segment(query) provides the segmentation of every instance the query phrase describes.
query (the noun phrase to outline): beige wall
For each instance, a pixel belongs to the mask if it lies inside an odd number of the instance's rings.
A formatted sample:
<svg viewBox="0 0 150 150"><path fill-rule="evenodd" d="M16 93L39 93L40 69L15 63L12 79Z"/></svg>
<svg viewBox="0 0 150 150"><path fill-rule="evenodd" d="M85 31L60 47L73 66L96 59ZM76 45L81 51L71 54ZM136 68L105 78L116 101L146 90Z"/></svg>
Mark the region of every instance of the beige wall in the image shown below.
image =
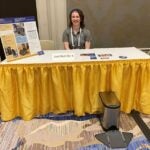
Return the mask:
<svg viewBox="0 0 150 150"><path fill-rule="evenodd" d="M67 0L67 10L69 13L72 8L78 8L82 9L85 15L85 19L87 28L89 28L92 34L93 38L93 47L125 47L129 46L144 47L150 47L150 0Z"/></svg>

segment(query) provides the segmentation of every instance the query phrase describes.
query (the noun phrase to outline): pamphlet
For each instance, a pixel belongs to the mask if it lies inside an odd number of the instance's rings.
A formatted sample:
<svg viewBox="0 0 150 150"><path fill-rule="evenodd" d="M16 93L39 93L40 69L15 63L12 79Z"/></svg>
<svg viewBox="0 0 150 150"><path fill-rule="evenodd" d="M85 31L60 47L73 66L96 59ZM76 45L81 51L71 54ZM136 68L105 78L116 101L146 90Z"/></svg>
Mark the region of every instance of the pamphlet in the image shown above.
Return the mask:
<svg viewBox="0 0 150 150"><path fill-rule="evenodd" d="M99 54L97 55L101 58L99 59L110 59L111 56L112 58L112 54L108 53L103 53L105 54Z"/></svg>
<svg viewBox="0 0 150 150"><path fill-rule="evenodd" d="M96 53L83 53L79 55L82 56L89 56L91 60L92 59L97 59L96 55L94 54Z"/></svg>

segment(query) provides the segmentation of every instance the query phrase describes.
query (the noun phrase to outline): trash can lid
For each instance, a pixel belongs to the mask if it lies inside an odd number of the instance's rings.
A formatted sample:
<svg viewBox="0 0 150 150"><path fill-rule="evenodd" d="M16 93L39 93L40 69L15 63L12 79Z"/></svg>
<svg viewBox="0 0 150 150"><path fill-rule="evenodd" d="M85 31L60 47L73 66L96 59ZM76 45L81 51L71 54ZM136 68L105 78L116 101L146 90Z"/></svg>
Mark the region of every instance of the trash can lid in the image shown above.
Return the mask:
<svg viewBox="0 0 150 150"><path fill-rule="evenodd" d="M120 106L120 102L117 97L115 93L116 92L110 91L106 91L108 92L99 92L99 95L102 102L105 107L112 108L119 108Z"/></svg>

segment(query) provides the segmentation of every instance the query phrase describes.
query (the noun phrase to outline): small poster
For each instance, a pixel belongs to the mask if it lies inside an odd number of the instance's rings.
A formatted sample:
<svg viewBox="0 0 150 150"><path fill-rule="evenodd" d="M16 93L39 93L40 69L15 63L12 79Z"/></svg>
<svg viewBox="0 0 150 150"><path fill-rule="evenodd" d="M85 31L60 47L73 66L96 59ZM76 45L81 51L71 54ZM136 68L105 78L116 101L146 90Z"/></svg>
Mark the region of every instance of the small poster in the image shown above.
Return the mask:
<svg viewBox="0 0 150 150"><path fill-rule="evenodd" d="M33 16L31 16L29 17L5 18L1 18L0 21L0 35L3 47L7 61L11 61L13 60L22 58L30 56L37 54L41 51L41 47L38 35L35 19Z"/></svg>

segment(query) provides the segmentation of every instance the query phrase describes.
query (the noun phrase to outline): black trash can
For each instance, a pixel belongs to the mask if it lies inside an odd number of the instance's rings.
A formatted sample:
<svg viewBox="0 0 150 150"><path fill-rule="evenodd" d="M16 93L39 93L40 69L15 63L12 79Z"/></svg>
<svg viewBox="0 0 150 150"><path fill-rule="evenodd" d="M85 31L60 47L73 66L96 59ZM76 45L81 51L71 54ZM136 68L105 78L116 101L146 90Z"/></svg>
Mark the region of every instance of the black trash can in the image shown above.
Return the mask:
<svg viewBox="0 0 150 150"><path fill-rule="evenodd" d="M99 95L101 100L104 107L103 118L102 116L101 122L102 128L107 131L108 130L115 130L119 128L119 124L120 108L120 102L117 97L115 93L116 92L110 91L106 92L99 92Z"/></svg>

